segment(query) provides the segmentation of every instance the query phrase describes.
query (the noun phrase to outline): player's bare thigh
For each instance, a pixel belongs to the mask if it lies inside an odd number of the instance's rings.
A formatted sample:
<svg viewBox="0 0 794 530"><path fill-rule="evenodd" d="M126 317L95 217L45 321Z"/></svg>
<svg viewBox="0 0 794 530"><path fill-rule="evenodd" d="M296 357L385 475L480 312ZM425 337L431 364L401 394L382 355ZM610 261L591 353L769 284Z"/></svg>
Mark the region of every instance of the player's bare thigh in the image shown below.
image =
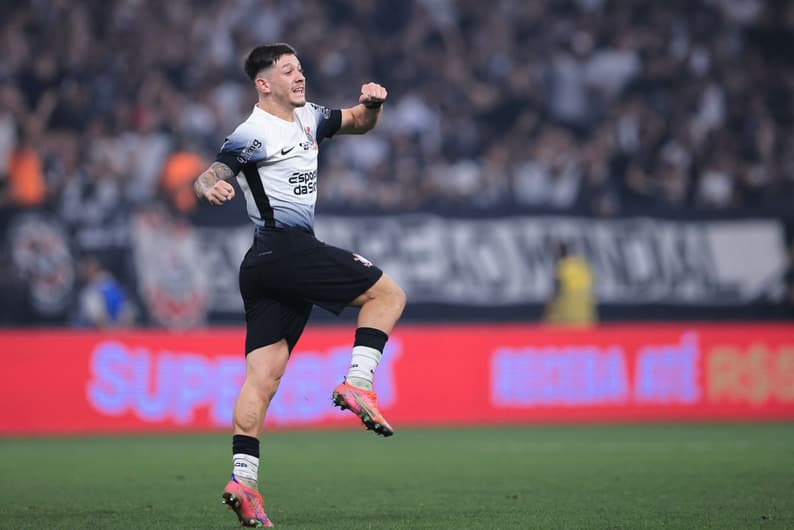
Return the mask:
<svg viewBox="0 0 794 530"><path fill-rule="evenodd" d="M285 372L289 356L289 352L286 340L283 339L278 342L254 349L246 355L246 377L259 385L271 386L274 383L278 383Z"/></svg>
<svg viewBox="0 0 794 530"><path fill-rule="evenodd" d="M355 299L350 305L354 307L361 307L370 300L379 299L393 299L398 302L401 301L403 306L405 302L405 293L393 279L384 272L381 277L370 288Z"/></svg>
<svg viewBox="0 0 794 530"><path fill-rule="evenodd" d="M375 284L350 304L355 307L360 307L358 318L358 326L375 328L389 334L400 317L406 304L406 297L404 291L388 276L384 273Z"/></svg>

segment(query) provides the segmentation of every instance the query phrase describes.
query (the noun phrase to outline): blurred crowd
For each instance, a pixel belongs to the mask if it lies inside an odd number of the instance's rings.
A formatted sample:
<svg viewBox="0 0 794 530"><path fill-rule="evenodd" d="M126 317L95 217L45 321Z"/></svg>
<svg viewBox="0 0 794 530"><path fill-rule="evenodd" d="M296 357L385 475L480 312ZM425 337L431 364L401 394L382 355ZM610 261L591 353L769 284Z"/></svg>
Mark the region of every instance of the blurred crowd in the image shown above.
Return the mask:
<svg viewBox="0 0 794 530"><path fill-rule="evenodd" d="M600 216L663 212L787 212L794 198L794 3L774 0L673 0L665 2L622 0L492 0L414 0L394 3L362 0L114 0L35 0L3 2L0 8L0 205L53 207L69 224L105 227L100 237L112 238L115 217L162 196L178 211L189 213L196 206L189 183L213 158L224 137L249 113L256 97L240 66L248 50L263 42L286 41L296 46L307 75L309 100L335 108L355 104L360 84L375 79L391 93L382 124L366 137L336 139L325 144L321 160L319 207L394 211L436 207L468 210L511 207L524 211L569 212Z"/></svg>

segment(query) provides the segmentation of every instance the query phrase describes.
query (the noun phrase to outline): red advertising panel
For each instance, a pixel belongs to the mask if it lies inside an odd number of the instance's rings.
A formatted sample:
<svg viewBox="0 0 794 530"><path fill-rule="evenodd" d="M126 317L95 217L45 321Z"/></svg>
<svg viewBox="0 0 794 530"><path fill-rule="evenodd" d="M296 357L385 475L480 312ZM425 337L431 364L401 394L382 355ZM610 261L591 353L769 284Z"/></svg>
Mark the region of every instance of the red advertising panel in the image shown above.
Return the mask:
<svg viewBox="0 0 794 530"><path fill-rule="evenodd" d="M587 330L516 325L400 326L390 339L376 378L380 406L393 425L474 425L511 423L695 420L794 420L794 325L779 324L685 325L606 325ZM230 427L232 407L244 374L243 329L175 333L140 331L118 332L0 331L0 403L0 435L23 434L220 430ZM315 327L308 330L296 348L266 421L267 428L323 427L356 424L355 418L330 406L330 392L348 370L353 329Z"/></svg>

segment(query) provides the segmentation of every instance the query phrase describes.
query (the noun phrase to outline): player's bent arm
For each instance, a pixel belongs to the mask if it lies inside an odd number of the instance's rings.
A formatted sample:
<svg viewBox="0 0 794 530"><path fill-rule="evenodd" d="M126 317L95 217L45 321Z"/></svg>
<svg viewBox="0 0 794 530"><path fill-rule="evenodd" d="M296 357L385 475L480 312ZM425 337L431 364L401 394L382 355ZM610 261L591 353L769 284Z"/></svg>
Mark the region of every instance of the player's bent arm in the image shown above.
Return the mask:
<svg viewBox="0 0 794 530"><path fill-rule="evenodd" d="M385 88L379 84L370 82L366 84L362 85L359 100L359 105L341 111L341 122L338 134L362 134L367 132L373 128L377 123L382 111L382 105L387 97L387 92Z"/></svg>
<svg viewBox="0 0 794 530"><path fill-rule="evenodd" d="M341 124L337 134L363 134L374 128L382 111L382 107L374 108L366 108L363 103L351 108L341 110Z"/></svg>
<svg viewBox="0 0 794 530"><path fill-rule="evenodd" d="M227 180L234 176L234 171L225 164L218 162L214 162L210 167L199 176L194 183L194 191L198 197L214 205L219 205L233 198L235 194L234 188Z"/></svg>

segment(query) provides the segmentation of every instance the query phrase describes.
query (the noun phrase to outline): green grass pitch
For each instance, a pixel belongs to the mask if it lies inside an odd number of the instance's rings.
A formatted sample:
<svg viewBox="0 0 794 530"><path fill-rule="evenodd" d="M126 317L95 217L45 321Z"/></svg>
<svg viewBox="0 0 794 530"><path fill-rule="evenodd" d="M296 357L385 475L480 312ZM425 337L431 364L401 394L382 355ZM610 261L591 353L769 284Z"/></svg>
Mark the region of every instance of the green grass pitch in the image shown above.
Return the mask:
<svg viewBox="0 0 794 530"><path fill-rule="evenodd" d="M279 528L366 529L558 528L562 529L725 528L794 528L794 423L762 424L519 427L484 429L400 429L393 438L383 439L362 431L308 431L267 433L263 439L260 476L269 515ZM176 436L150 436L0 439L0 527L12 529L37 528L81 529L86 528L236 528L236 518L220 504L220 495L231 466L230 436L185 434Z"/></svg>

